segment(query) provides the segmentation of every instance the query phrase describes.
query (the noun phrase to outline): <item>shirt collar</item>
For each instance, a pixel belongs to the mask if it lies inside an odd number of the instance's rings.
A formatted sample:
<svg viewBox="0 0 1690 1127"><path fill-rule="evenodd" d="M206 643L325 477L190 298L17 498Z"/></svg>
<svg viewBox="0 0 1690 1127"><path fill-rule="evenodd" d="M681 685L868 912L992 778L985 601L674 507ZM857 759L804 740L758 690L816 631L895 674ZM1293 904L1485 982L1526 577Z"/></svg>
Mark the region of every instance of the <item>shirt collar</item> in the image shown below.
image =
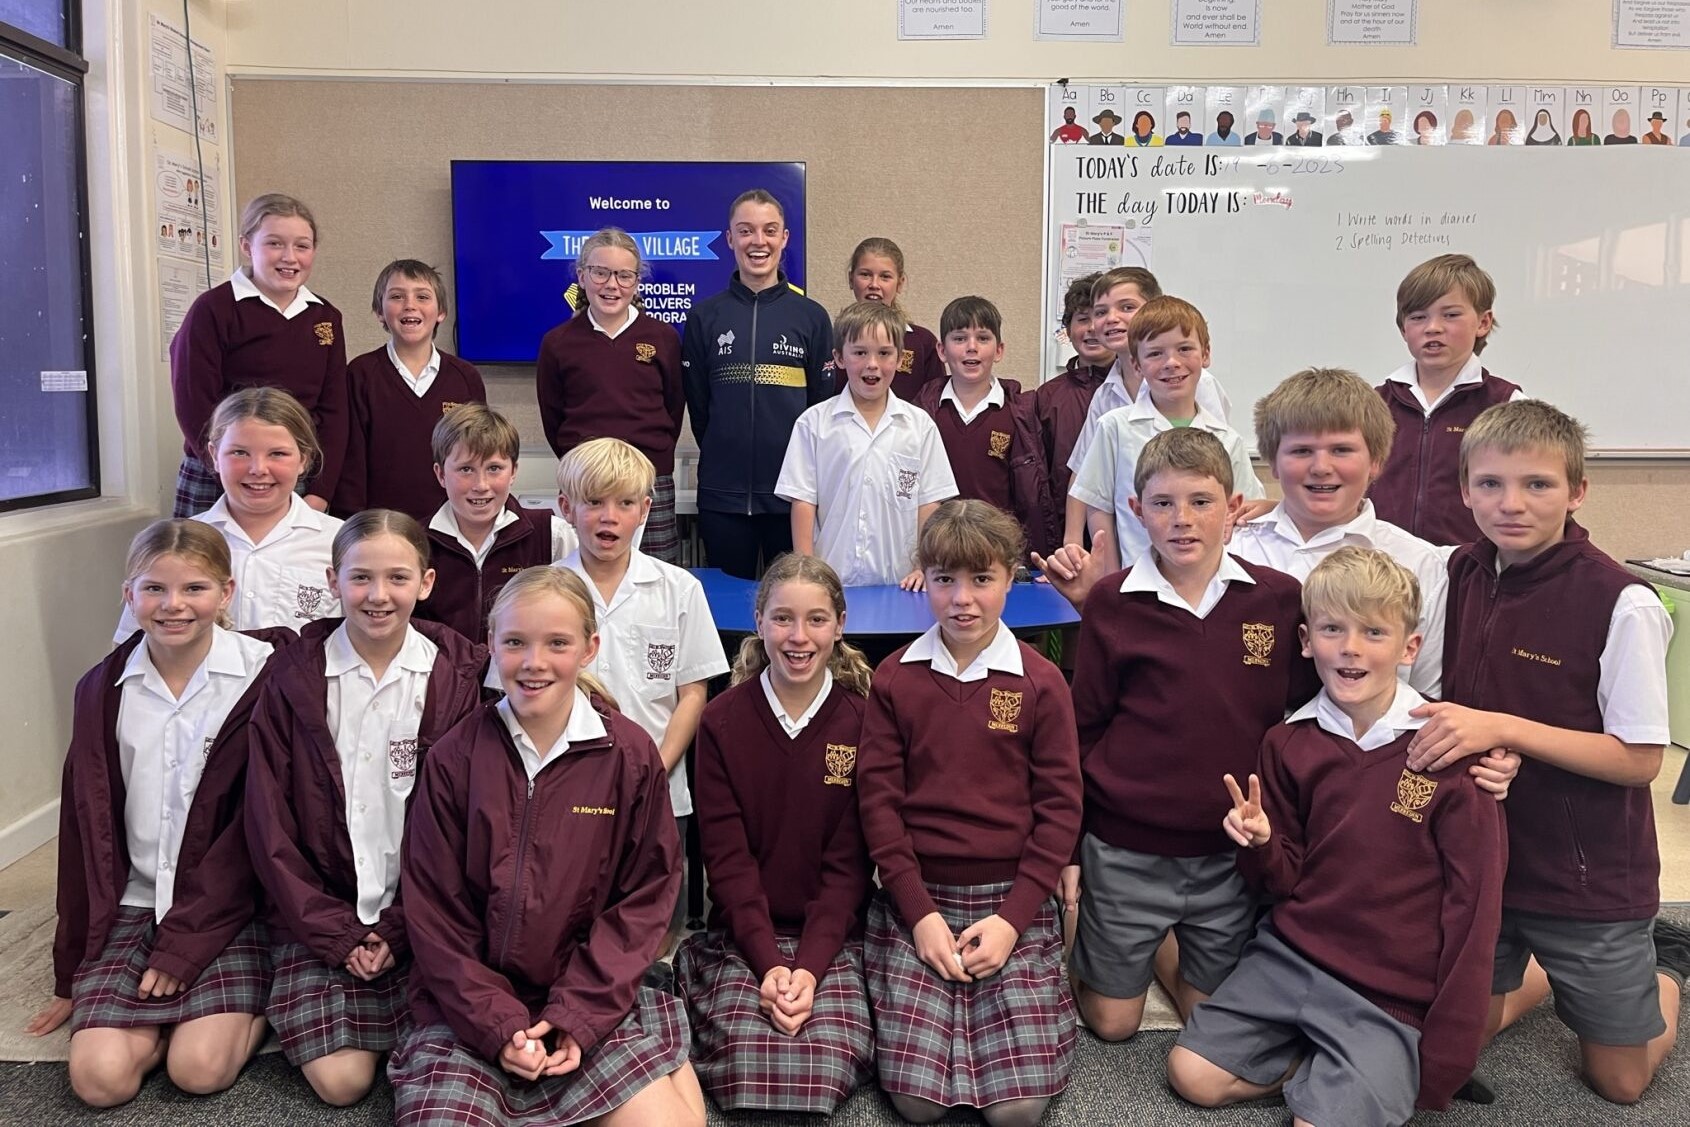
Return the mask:
<svg viewBox="0 0 1690 1127"><path fill-rule="evenodd" d="M1478 353L1470 355L1455 379L1435 401L1428 401L1419 384L1415 362L1411 360L1386 378L1405 385L1425 409L1429 410L1458 387L1482 382L1484 371L1483 364Z"/></svg>
<svg viewBox="0 0 1690 1127"><path fill-rule="evenodd" d="M774 690L769 669L765 668L758 677L770 709L789 735L794 735L805 728L827 701L834 685L834 679L830 669L825 667L823 681L814 699L801 715L794 717L787 716L784 708Z"/></svg>
<svg viewBox="0 0 1690 1127"><path fill-rule="evenodd" d="M573 744L604 739L608 733L602 718L593 707L585 692L577 685L569 719L557 742L542 755L512 710L508 697L502 698L495 707L518 749L534 759L542 766Z"/></svg>
<svg viewBox="0 0 1690 1127"><path fill-rule="evenodd" d="M1386 711L1360 739L1356 739L1351 721L1331 699L1324 687L1315 698L1291 714L1287 719L1288 724L1314 719L1322 730L1353 742L1365 752L1390 744L1404 732L1420 729L1427 722L1425 718L1410 716L1410 711L1426 703L1422 695L1403 681L1397 680L1393 701Z"/></svg>
<svg viewBox="0 0 1690 1127"><path fill-rule="evenodd" d="M451 504L447 502L440 507L429 521L429 529L446 533L461 541L465 541ZM518 514L511 509L508 504L500 509L495 519L491 535L496 536L498 532L519 519Z"/></svg>
<svg viewBox="0 0 1690 1127"><path fill-rule="evenodd" d="M220 675L244 677L249 670L236 633L214 624L210 651L199 669L208 675ZM144 637L134 648L114 684L119 684L138 676L162 686L163 680L150 658L147 642Z"/></svg>
<svg viewBox="0 0 1690 1127"><path fill-rule="evenodd" d="M1256 583L1253 578L1237 559L1223 551L1217 573L1211 578L1197 607L1192 607L1175 590L1172 584L1162 573L1155 561L1154 551L1143 553L1129 570L1120 587L1121 593L1154 593L1160 602L1190 610L1203 617L1232 582Z"/></svg>
<svg viewBox="0 0 1690 1127"><path fill-rule="evenodd" d="M862 415L851 393L848 385L834 397L830 413L831 417L854 416L861 419ZM887 394L885 412L882 419L895 419L908 420L911 416L912 407L889 390Z"/></svg>
<svg viewBox="0 0 1690 1127"><path fill-rule="evenodd" d="M269 535L274 536L276 529L288 529L303 528L319 532L324 526L325 515L312 508L296 493L291 496L288 513ZM239 530L240 526L229 510L226 493L218 498L211 508L195 518L227 533L230 529Z"/></svg>
<svg viewBox="0 0 1690 1127"><path fill-rule="evenodd" d="M987 406L1001 407L1005 405L1006 398L1001 381L995 375L992 379L992 385L982 400L977 403L974 409L977 413ZM940 398L941 402L948 401L958 402L958 409L961 410L960 403L954 391L951 380L947 378L941 391Z"/></svg>
<svg viewBox="0 0 1690 1127"><path fill-rule="evenodd" d="M343 621L339 627L331 633L325 644L325 676L338 677L359 668L371 672L371 681L376 680L366 661L357 653L351 641L347 624ZM400 652L390 667L413 673L432 673L433 661L429 652L431 645L419 631L408 624Z"/></svg>
<svg viewBox="0 0 1690 1127"><path fill-rule="evenodd" d="M1312 547L1344 542L1352 536L1367 546L1374 545L1376 530L1379 522L1371 499L1364 499L1359 513L1348 522L1322 530L1306 540L1281 502L1267 513L1248 523L1274 532L1294 545Z"/></svg>
<svg viewBox="0 0 1690 1127"><path fill-rule="evenodd" d="M323 300L302 284L299 288L294 300L286 310L278 306L255 285L242 269L237 269L230 278L231 287L237 302L251 298L256 298L280 313L286 318L290 318L304 309L306 305L313 303L322 304Z"/></svg>
<svg viewBox="0 0 1690 1127"><path fill-rule="evenodd" d="M589 306L586 312L588 320L594 330L614 339L629 327L639 315L639 309L631 303L627 310L627 314L622 324L613 330L600 323Z"/></svg>
<svg viewBox="0 0 1690 1127"><path fill-rule="evenodd" d="M908 646L901 660L905 663L927 662L936 672L944 673L960 681L983 680L991 670L1020 676L1024 673L1019 643L1012 632L1000 620L994 637L966 669L958 670L954 658L942 642L940 626L936 624Z"/></svg>
<svg viewBox="0 0 1690 1127"><path fill-rule="evenodd" d="M431 346L431 357L421 373L413 375L401 360L390 338L386 345L386 352L395 369L410 382L420 381L438 373L441 366L441 355L436 347Z"/></svg>

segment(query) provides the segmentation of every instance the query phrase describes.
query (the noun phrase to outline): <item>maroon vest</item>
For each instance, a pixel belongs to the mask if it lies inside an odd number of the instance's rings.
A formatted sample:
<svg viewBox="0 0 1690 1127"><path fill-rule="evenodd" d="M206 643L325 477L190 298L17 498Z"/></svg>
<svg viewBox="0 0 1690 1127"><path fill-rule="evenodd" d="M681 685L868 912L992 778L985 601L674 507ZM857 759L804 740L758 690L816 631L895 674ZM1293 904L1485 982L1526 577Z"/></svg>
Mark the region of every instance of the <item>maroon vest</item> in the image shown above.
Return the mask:
<svg viewBox="0 0 1690 1127"><path fill-rule="evenodd" d="M1478 528L1461 498L1458 471L1459 448L1465 431L1486 408L1509 401L1520 388L1483 370L1481 382L1457 387L1427 416L1409 385L1389 379L1377 389L1387 404L1396 423L1395 439L1385 466L1369 493L1379 517L1436 545L1472 544L1481 538Z"/></svg>
<svg viewBox="0 0 1690 1127"><path fill-rule="evenodd" d="M1484 539L1452 555L1442 681L1447 700L1474 708L1511 714L1555 727L1587 732L1604 730L1598 695L1600 661L1615 604L1625 588L1639 581L1590 543L1587 531L1569 518L1565 539L1530 562L1497 573L1495 545ZM1510 852L1503 904L1511 909L1600 921L1648 919L1658 911L1659 862L1649 787L1625 787L1566 771L1527 756L1512 786L1506 805Z"/></svg>

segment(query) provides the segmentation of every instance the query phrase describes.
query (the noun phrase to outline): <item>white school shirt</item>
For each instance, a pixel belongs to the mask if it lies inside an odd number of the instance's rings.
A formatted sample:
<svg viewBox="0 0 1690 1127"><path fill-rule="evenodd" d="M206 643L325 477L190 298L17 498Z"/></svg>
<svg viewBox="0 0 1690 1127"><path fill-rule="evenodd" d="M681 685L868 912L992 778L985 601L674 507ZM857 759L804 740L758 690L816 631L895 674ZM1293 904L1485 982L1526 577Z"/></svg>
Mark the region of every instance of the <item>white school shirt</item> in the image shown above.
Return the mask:
<svg viewBox="0 0 1690 1127"><path fill-rule="evenodd" d="M400 651L378 682L367 662L356 653L344 622L325 642L327 722L339 756L345 799L345 818L356 870L357 912L362 923L373 924L394 899L398 880L407 800L415 783L419 730L438 647L409 624Z"/></svg>
<svg viewBox="0 0 1690 1127"><path fill-rule="evenodd" d="M971 423L980 414L989 407L1003 407L1006 402L1006 396L1001 382L994 376L990 390L970 409L964 409L954 390L952 380L946 380L940 394L940 403L950 402L964 425Z"/></svg>
<svg viewBox="0 0 1690 1127"><path fill-rule="evenodd" d="M1426 703L1426 698L1399 679L1392 702L1385 711L1360 738L1356 737L1353 724L1345 713L1333 702L1324 688L1310 701L1287 717L1287 724L1313 720L1327 733L1352 741L1363 751L1372 751L1391 743L1406 732L1422 728L1430 719L1411 716L1410 711Z"/></svg>
<svg viewBox="0 0 1690 1127"><path fill-rule="evenodd" d="M228 611L236 631L281 626L296 630L308 621L341 615L340 603L328 587L327 574L331 561L332 541L344 521L312 509L301 497L293 494L288 513L255 545L229 512L225 495L208 510L191 518L218 529L229 547L236 590ZM113 641L121 643L140 627L126 604Z"/></svg>
<svg viewBox="0 0 1690 1127"><path fill-rule="evenodd" d="M300 286L294 299L285 310L280 307L260 290L245 273L243 269L237 269L229 279L236 302L249 299L257 299L278 312L289 321L306 310L310 304L322 304L323 300L304 286Z"/></svg>
<svg viewBox="0 0 1690 1127"><path fill-rule="evenodd" d="M1357 516L1345 524L1326 529L1305 540L1282 503L1265 514L1234 529L1229 550L1249 562L1268 566L1304 581L1317 564L1341 546L1355 545L1384 551L1417 578L1421 598L1421 614L1418 628L1422 638L1418 657L1402 677L1421 694L1434 699L1440 697L1444 630L1448 593L1446 557L1437 547L1376 516L1372 500L1364 500Z"/></svg>
<svg viewBox="0 0 1690 1127"><path fill-rule="evenodd" d="M888 393L883 414L872 431L848 389L807 409L796 421L775 488L776 496L817 506L814 552L837 572L845 587L899 583L913 568L919 506L956 496L958 491L938 428L929 415Z"/></svg>
<svg viewBox="0 0 1690 1127"><path fill-rule="evenodd" d="M1129 397L1122 371L1122 362L1118 358L1090 400L1086 417L1066 467L1076 474L1083 464L1102 418L1112 410L1131 406L1136 401ZM1199 409L1230 425L1231 402L1219 382L1207 368L1201 372L1197 387L1196 400ZM1148 399L1147 387L1141 383L1138 399Z"/></svg>
<svg viewBox="0 0 1690 1127"><path fill-rule="evenodd" d="M390 338L386 346L387 356L399 375L418 398L424 397L435 380L441 367L441 356L437 348L431 346L431 356L420 374L413 375L400 358Z"/></svg>
<svg viewBox="0 0 1690 1127"><path fill-rule="evenodd" d="M1428 401L1418 381L1416 364L1412 361L1392 372L1386 379L1406 384L1427 416L1453 392L1459 387L1482 382L1484 368L1479 356L1474 353L1463 366L1456 378L1435 400ZM1521 389L1517 388L1508 401L1513 402L1527 397Z"/></svg>
<svg viewBox="0 0 1690 1127"><path fill-rule="evenodd" d="M1100 422L1092 448L1070 485L1069 494L1093 508L1114 514L1121 567L1132 565L1150 548L1148 532L1128 504L1135 494L1134 480L1137 458L1152 438L1175 427L1145 395L1130 407L1110 412ZM1265 491L1252 467L1243 438L1200 404L1189 426L1214 433L1226 449L1233 469L1235 491L1252 500L1265 497Z"/></svg>
<svg viewBox="0 0 1690 1127"><path fill-rule="evenodd" d="M700 581L686 570L632 550L627 571L608 604L581 563L579 550L554 565L577 572L594 600L601 646L589 668L616 698L620 712L645 730L659 747L675 710L680 686L724 674L730 669ZM694 809L682 762L668 776L673 813L678 817L690 815Z"/></svg>
<svg viewBox="0 0 1690 1127"><path fill-rule="evenodd" d="M451 504L447 502L430 518L428 529L448 534L470 553L478 570L482 568L495 543L499 531L521 518L508 507L501 507L490 531L479 547L474 546L462 533ZM554 563L575 550L578 545L575 529L554 513L550 518L551 554Z"/></svg>
<svg viewBox="0 0 1690 1127"><path fill-rule="evenodd" d="M766 667L758 678L771 710L789 739L795 738L805 729L829 698L834 682L831 670L824 667L824 674L821 686L811 704L796 718L788 716L773 687L769 671Z"/></svg>
<svg viewBox="0 0 1690 1127"><path fill-rule="evenodd" d="M587 318L593 329L613 340L617 338L633 324L635 320L640 314L637 307L630 305L627 310L622 324L612 329L600 323L589 305L587 312Z"/></svg>
<svg viewBox="0 0 1690 1127"><path fill-rule="evenodd" d="M162 922L172 905L177 862L187 820L209 751L227 716L260 673L273 649L272 644L215 626L208 657L192 675L179 698L173 695L151 660L145 640L136 646L115 683L122 690L115 732L126 795L123 815L130 870L120 904L153 910L155 922Z"/></svg>
<svg viewBox="0 0 1690 1127"><path fill-rule="evenodd" d="M542 754L512 711L508 698L499 701L496 710L513 739L528 780L532 782L543 768L556 757L566 752L571 743L603 739L607 734L607 729L584 691L577 686L569 718L558 740Z"/></svg>
<svg viewBox="0 0 1690 1127"><path fill-rule="evenodd" d="M1130 568L1119 589L1123 593L1154 593L1160 603L1184 609L1200 619L1205 619L1227 591L1229 584L1237 581L1254 585L1255 580L1231 554L1223 552L1217 572L1210 580L1195 606L1184 599L1160 570L1153 552L1144 552Z"/></svg>
<svg viewBox="0 0 1690 1127"><path fill-rule="evenodd" d="M969 683L985 679L993 670L1019 676L1025 675L1019 643L1012 632L1000 620L993 638L965 669L958 670L954 657L943 642L940 625L936 624L909 645L901 659L901 663L928 663L934 672L945 674L962 683Z"/></svg>

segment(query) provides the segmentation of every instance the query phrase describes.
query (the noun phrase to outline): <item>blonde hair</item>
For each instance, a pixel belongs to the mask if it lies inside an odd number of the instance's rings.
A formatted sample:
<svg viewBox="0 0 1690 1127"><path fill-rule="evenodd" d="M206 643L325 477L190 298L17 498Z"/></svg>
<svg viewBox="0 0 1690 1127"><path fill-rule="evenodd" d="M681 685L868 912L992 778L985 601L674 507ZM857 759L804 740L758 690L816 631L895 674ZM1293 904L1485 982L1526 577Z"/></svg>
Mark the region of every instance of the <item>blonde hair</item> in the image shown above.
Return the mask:
<svg viewBox="0 0 1690 1127"><path fill-rule="evenodd" d="M1457 289L1465 296L1479 315L1492 311L1496 295L1495 281L1470 256L1463 254L1447 254L1434 257L1414 267L1399 285L1396 296L1396 324L1400 332L1408 315L1428 308L1453 289ZM1475 354L1482 352L1488 343L1488 335L1476 337L1473 350ZM1494 332L1498 324L1493 312L1490 332Z"/></svg>
<svg viewBox="0 0 1690 1127"><path fill-rule="evenodd" d="M776 587L789 582L807 583L822 588L836 617L843 620L846 610L843 586L836 572L821 558L783 552L766 570L759 584L755 599L755 615L760 626L768 600ZM868 696L873 670L862 652L841 638L833 646L827 665L836 682L860 696ZM758 676L769 663L766 645L758 633L743 639L733 664L730 683L736 685Z"/></svg>
<svg viewBox="0 0 1690 1127"><path fill-rule="evenodd" d="M626 251L634 257L637 277L642 280L649 277L651 268L643 256L637 241L621 228L612 226L603 228L583 240L577 254L574 272L576 280L565 292L566 301L577 314L588 307L588 298L581 284L590 254L599 249L616 249ZM637 281L632 302L637 307L640 303Z"/></svg>
<svg viewBox="0 0 1690 1127"><path fill-rule="evenodd" d="M978 499L952 499L942 503L922 527L917 541L917 563L920 568L948 571L985 571L995 564L1001 564L1013 575L1025 553L1025 537L1020 525L1014 517L989 503Z"/></svg>
<svg viewBox="0 0 1690 1127"><path fill-rule="evenodd" d="M313 242L319 241L318 228L312 212L303 202L291 196L280 193L266 193L258 196L249 201L242 212L239 223L240 238L250 240L267 217L298 217L310 226Z"/></svg>
<svg viewBox="0 0 1690 1127"><path fill-rule="evenodd" d="M650 459L630 444L616 438L596 438L583 443L573 449L560 460L556 476L559 493L573 504L615 495L645 497L650 495L655 483L655 469Z"/></svg>
<svg viewBox="0 0 1690 1127"><path fill-rule="evenodd" d="M460 404L447 413L436 423L431 435L431 445L434 462L443 467L454 449L461 444L469 457L479 460L500 456L508 458L514 467L518 459L521 441L517 428L501 414L484 403L470 402Z"/></svg>
<svg viewBox="0 0 1690 1127"><path fill-rule="evenodd" d="M1421 611L1421 595L1416 577L1382 550L1350 545L1335 550L1313 568L1302 587L1303 616L1311 625L1318 614L1325 613L1364 624L1379 624L1395 620L1402 625L1406 635L1417 631Z"/></svg>
<svg viewBox="0 0 1690 1127"><path fill-rule="evenodd" d="M895 346L901 346L904 332L904 319L895 306L872 301L860 301L847 306L834 321L833 336L835 347L843 354L844 347L852 341L866 338L870 329L877 327L885 332L887 340Z"/></svg>
<svg viewBox="0 0 1690 1127"><path fill-rule="evenodd" d="M1222 442L1213 434L1200 428L1189 427L1160 432L1148 442L1138 456L1134 471L1134 492L1142 498L1150 481L1156 474L1169 471L1191 473L1211 477L1219 483L1228 498L1233 494L1236 485L1230 458Z"/></svg>
<svg viewBox="0 0 1690 1127"><path fill-rule="evenodd" d="M1309 368L1290 376L1257 402L1253 413L1258 452L1273 466L1276 462L1285 434L1328 434L1355 430L1361 434L1371 463L1378 467L1389 456L1397 425L1382 397L1353 371L1329 368Z"/></svg>
<svg viewBox="0 0 1690 1127"><path fill-rule="evenodd" d="M1489 449L1510 453L1526 450L1541 450L1561 457L1564 461L1568 485L1576 489L1585 478L1585 463L1588 428L1576 419L1543 400L1523 399L1492 406L1481 413L1465 432L1458 453L1458 481L1467 484L1471 458L1476 450Z"/></svg>
<svg viewBox="0 0 1690 1127"><path fill-rule="evenodd" d="M1165 295L1152 298L1135 313L1128 331L1129 353L1136 365L1139 345L1167 332L1181 331L1190 337L1194 337L1205 351L1210 348L1210 339L1207 323L1200 311L1192 304L1179 298Z"/></svg>
<svg viewBox="0 0 1690 1127"><path fill-rule="evenodd" d="M494 645L497 618L525 599L550 596L562 599L572 605L581 618L584 634L583 641L598 634L594 602L580 577L569 569L548 565L538 565L526 568L519 572L500 589L493 602L487 618L487 630L490 646ZM598 696L612 709L618 708L615 698L595 674L583 669L577 673L577 685L590 696Z"/></svg>
<svg viewBox="0 0 1690 1127"><path fill-rule="evenodd" d="M408 543L417 553L420 573L428 570L430 558L429 542L420 524L408 514L389 509L366 509L346 519L333 538L331 546L331 569L338 573L347 554L359 543L383 535L392 535Z"/></svg>
<svg viewBox="0 0 1690 1127"><path fill-rule="evenodd" d="M248 387L235 392L221 401L213 413L208 425L205 446L207 464L215 468L216 449L227 431L237 423L250 419L288 430L302 456L301 478L308 478L321 463L322 452L310 414L291 393L272 387Z"/></svg>
<svg viewBox="0 0 1690 1127"><path fill-rule="evenodd" d="M232 580L232 564L230 550L224 537L209 525L192 519L178 518L157 520L146 526L132 539L125 565L124 590L128 590L133 581L160 559L167 556L174 556L201 567L218 585L226 584ZM226 608L218 612L216 625L232 629L232 621Z"/></svg>

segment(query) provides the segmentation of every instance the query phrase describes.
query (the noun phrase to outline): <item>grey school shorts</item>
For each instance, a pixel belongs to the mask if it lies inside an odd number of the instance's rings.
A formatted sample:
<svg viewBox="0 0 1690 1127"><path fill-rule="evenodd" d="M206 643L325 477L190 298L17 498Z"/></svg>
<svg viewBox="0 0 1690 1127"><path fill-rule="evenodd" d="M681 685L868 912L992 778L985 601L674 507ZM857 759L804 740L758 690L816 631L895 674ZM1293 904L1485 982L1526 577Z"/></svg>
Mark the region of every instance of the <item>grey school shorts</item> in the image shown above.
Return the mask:
<svg viewBox="0 0 1690 1127"><path fill-rule="evenodd" d="M1080 854L1082 892L1070 965L1073 974L1092 991L1110 998L1133 999L1145 993L1152 978L1154 954L1170 929L1178 940L1181 977L1195 989L1211 995L1233 969L1256 924L1256 901L1235 869L1233 852L1186 858L1163 857L1114 847L1087 833L1082 838Z"/></svg>
<svg viewBox="0 0 1690 1127"><path fill-rule="evenodd" d="M1612 922L1589 921L1504 909L1495 955L1492 994L1508 993L1520 987L1529 956L1535 955L1550 980L1556 1012L1564 1024L1583 1040L1613 1047L1645 1044L1666 1030L1660 1007L1652 919Z"/></svg>
<svg viewBox="0 0 1690 1127"><path fill-rule="evenodd" d="M1419 1084L1419 1030L1394 1018L1288 946L1265 920L1232 974L1209 1000L1196 1006L1177 1043L1245 1081L1262 1086L1274 1083L1301 1058L1301 1063L1283 1086L1285 1102L1295 1116L1316 1124L1350 1127L1399 1127L1413 1116Z"/></svg>

